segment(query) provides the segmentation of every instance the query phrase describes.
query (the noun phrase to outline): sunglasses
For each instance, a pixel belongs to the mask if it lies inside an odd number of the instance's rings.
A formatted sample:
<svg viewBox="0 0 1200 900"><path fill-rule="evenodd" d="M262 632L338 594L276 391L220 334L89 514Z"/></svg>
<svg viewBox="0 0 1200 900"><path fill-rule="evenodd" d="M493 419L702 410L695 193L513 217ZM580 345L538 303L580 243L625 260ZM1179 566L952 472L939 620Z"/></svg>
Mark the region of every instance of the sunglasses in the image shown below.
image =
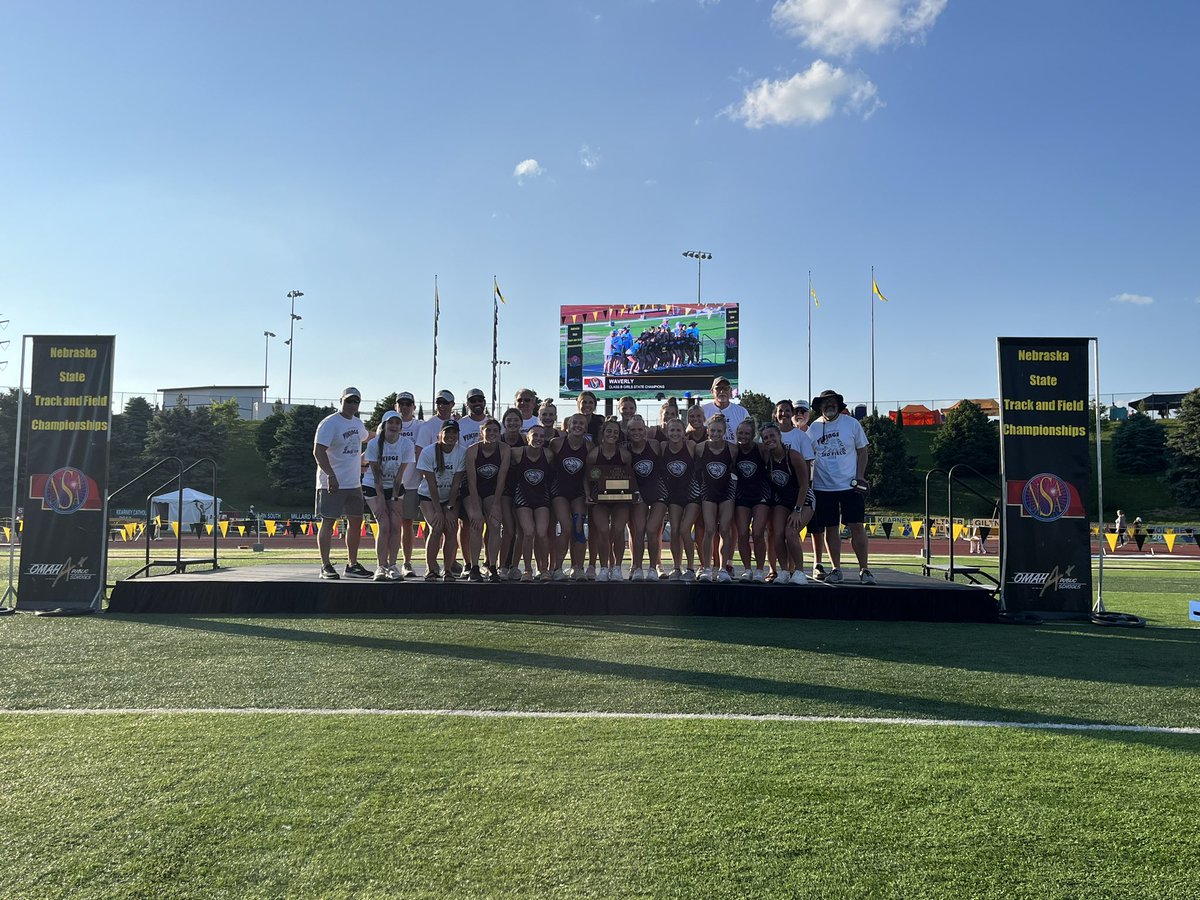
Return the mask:
<svg viewBox="0 0 1200 900"><path fill-rule="evenodd" d="M436 400L437 405L453 405L453 401L441 399Z"/></svg>
<svg viewBox="0 0 1200 900"><path fill-rule="evenodd" d="M361 402L361 397L348 397L344 398L345 402L354 403L356 404Z"/></svg>

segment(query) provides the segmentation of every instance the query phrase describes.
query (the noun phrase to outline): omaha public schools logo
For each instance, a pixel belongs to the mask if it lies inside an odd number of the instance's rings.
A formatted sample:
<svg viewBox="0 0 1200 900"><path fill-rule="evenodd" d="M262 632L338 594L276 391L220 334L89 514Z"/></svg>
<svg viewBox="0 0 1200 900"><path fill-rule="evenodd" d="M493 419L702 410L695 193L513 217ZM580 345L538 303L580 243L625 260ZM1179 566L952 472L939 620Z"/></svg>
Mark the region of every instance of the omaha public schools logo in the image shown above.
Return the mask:
<svg viewBox="0 0 1200 900"><path fill-rule="evenodd" d="M532 485L538 485L544 480L545 474L541 469L527 469L524 473L524 477L527 482Z"/></svg>
<svg viewBox="0 0 1200 900"><path fill-rule="evenodd" d="M480 466L477 471L478 476L487 479L495 478L498 474L499 468L496 464L485 464Z"/></svg>
<svg viewBox="0 0 1200 900"><path fill-rule="evenodd" d="M710 477L714 479L718 479L723 478L727 471L727 467L724 463L716 462L711 462L706 465L706 469Z"/></svg>
<svg viewBox="0 0 1200 900"><path fill-rule="evenodd" d="M677 478L683 477L688 471L688 465L685 461L679 460L672 460L667 464L666 468L671 475Z"/></svg>
<svg viewBox="0 0 1200 900"><path fill-rule="evenodd" d="M1041 473L1030 479L1025 485L1021 494L1021 506L1027 515L1041 522L1053 522L1063 517L1071 506L1072 494L1070 485L1058 476L1048 473Z"/></svg>
<svg viewBox="0 0 1200 900"><path fill-rule="evenodd" d="M82 508L89 498L90 492L89 480L83 472L73 467L63 467L47 476L43 494L43 508L51 510L57 514L66 515L72 514Z"/></svg>
<svg viewBox="0 0 1200 900"><path fill-rule="evenodd" d="M29 565L26 570L26 575L33 577L53 578L51 587L57 586L60 581L80 581L89 580L94 577L90 569L84 568L88 557L81 557L76 563L71 557L62 563L34 563Z"/></svg>
<svg viewBox="0 0 1200 900"><path fill-rule="evenodd" d="M568 473L573 475L578 473L584 467L584 462L581 458L573 456L567 456L562 459L562 468Z"/></svg>
<svg viewBox="0 0 1200 900"><path fill-rule="evenodd" d="M639 477L648 477L653 472L654 464L652 460L639 460L634 466L634 470Z"/></svg>
<svg viewBox="0 0 1200 900"><path fill-rule="evenodd" d="M1047 591L1074 590L1080 590L1083 586L1079 579L1073 576L1075 565L1070 565L1062 573L1057 565L1050 572L1019 572L1014 574L1011 583L1015 585L1019 585L1042 588L1038 596L1044 596Z"/></svg>

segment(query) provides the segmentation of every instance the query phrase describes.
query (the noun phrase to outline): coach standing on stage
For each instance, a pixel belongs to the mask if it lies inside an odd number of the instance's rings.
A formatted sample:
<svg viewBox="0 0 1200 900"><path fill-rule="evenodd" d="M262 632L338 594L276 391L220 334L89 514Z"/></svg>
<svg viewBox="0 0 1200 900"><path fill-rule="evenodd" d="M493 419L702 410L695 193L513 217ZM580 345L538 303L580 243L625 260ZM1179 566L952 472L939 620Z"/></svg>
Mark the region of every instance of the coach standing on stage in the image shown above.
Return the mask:
<svg viewBox="0 0 1200 900"><path fill-rule="evenodd" d="M725 417L726 423L726 441L730 443L736 443L736 430L738 425L748 417L748 412L743 406L732 404L732 388L729 380L723 376L719 376L712 381L713 402L702 404L706 420L710 419L712 415L719 413Z"/></svg>
<svg viewBox="0 0 1200 900"><path fill-rule="evenodd" d="M851 542L859 564L861 584L875 584L875 579L868 567L868 542L864 526L867 485L865 477L869 454L867 437L860 423L848 414L844 414L844 398L833 390L827 390L812 401L812 409L820 414L806 432L813 442L816 459L813 487L816 498L816 511L809 525L814 536L815 578L831 584L842 584L843 576L840 567L841 545L840 524L844 523L850 530ZM822 538L828 550L833 569L824 578L819 553Z"/></svg>
<svg viewBox="0 0 1200 900"><path fill-rule="evenodd" d="M320 578L337 580L339 576L330 559L333 525L344 514L347 518L346 545L348 556L345 574L349 576L371 578L371 573L358 562L364 506L361 484L362 448L369 435L368 430L358 417L362 394L357 388L348 387L341 393L339 410L319 422L314 441L313 455L317 465L316 513L322 518L318 537L318 546L322 562Z"/></svg>

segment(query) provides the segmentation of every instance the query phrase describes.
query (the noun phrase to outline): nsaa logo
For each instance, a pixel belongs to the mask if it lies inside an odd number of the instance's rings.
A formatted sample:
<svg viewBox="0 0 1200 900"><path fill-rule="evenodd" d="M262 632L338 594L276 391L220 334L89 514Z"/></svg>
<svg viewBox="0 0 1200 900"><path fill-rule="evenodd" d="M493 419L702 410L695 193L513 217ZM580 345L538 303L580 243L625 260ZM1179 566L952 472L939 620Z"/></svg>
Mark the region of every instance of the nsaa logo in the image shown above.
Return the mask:
<svg viewBox="0 0 1200 900"><path fill-rule="evenodd" d="M1021 506L1028 515L1038 521L1047 523L1058 520L1068 511L1072 501L1071 488L1065 480L1051 473L1042 473L1035 476L1026 483L1021 495Z"/></svg>
<svg viewBox="0 0 1200 900"><path fill-rule="evenodd" d="M80 509L87 501L90 493L89 480L83 472L73 467L63 467L47 476L43 496L44 507L62 515L72 514Z"/></svg>

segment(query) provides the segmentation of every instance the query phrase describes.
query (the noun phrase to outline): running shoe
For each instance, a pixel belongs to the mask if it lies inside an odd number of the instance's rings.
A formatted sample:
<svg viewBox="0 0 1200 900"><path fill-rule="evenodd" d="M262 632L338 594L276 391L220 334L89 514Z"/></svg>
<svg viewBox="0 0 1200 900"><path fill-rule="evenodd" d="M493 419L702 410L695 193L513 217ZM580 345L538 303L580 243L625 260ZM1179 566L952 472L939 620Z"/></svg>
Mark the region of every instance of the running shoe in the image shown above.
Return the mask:
<svg viewBox="0 0 1200 900"><path fill-rule="evenodd" d="M743 583L752 583L754 578L754 572L749 568L745 568L739 577L739 581Z"/></svg>
<svg viewBox="0 0 1200 900"><path fill-rule="evenodd" d="M498 576L499 580L503 581L507 581L509 578L510 571L508 567L501 567L498 571Z"/></svg>
<svg viewBox="0 0 1200 900"><path fill-rule="evenodd" d="M808 579L803 571L798 570L792 574L790 583L794 585L803 585L808 583Z"/></svg>
<svg viewBox="0 0 1200 900"><path fill-rule="evenodd" d="M320 572L320 578L328 580L338 580L340 577L335 567L330 564L324 564Z"/></svg>
<svg viewBox="0 0 1200 900"><path fill-rule="evenodd" d="M755 571L753 575L753 581L756 583L765 583L765 574L764 570L760 568Z"/></svg>
<svg viewBox="0 0 1200 900"><path fill-rule="evenodd" d="M690 583L696 581L696 574L694 570L689 568L682 573L681 577L681 581Z"/></svg>
<svg viewBox="0 0 1200 900"><path fill-rule="evenodd" d="M667 580L669 576L667 570L660 565L656 569L654 573L655 577L654 580Z"/></svg>
<svg viewBox="0 0 1200 900"><path fill-rule="evenodd" d="M427 582L436 582L441 580L441 574L439 570L436 566L433 566L428 569L424 579Z"/></svg>
<svg viewBox="0 0 1200 900"><path fill-rule="evenodd" d="M682 580L683 574L680 570L676 568L671 571L668 577L668 580L674 582L678 582Z"/></svg>
<svg viewBox="0 0 1200 900"><path fill-rule="evenodd" d="M567 579L567 573L561 568L553 570L552 577L554 581L562 581Z"/></svg>
<svg viewBox="0 0 1200 900"><path fill-rule="evenodd" d="M403 577L400 571L394 563L388 567L388 574L389 580L396 581L402 580Z"/></svg>
<svg viewBox="0 0 1200 900"><path fill-rule="evenodd" d="M826 580L827 574L826 570L822 564L816 563L814 566L812 577L818 582L822 582Z"/></svg>
<svg viewBox="0 0 1200 900"><path fill-rule="evenodd" d="M710 570L706 568L701 568L697 576L697 581L703 583L712 583L712 574Z"/></svg>
<svg viewBox="0 0 1200 900"><path fill-rule="evenodd" d="M775 584L783 585L789 583L791 579L791 574L786 570L779 570L776 576Z"/></svg>
<svg viewBox="0 0 1200 900"><path fill-rule="evenodd" d="M520 576L519 581L523 583L533 583L533 578L532 574L528 569L522 574Z"/></svg>
<svg viewBox="0 0 1200 900"><path fill-rule="evenodd" d="M717 580L721 583L732 583L732 577L728 570L723 567L719 572Z"/></svg>
<svg viewBox="0 0 1200 900"><path fill-rule="evenodd" d="M450 572L457 577L463 573L464 569L463 565L456 559L451 568Z"/></svg>
<svg viewBox="0 0 1200 900"><path fill-rule="evenodd" d="M621 582L625 580L622 566L618 565L610 568L609 573L609 582Z"/></svg>
<svg viewBox="0 0 1200 900"><path fill-rule="evenodd" d="M353 577L372 578L372 573L356 561L354 564L345 566L344 573L348 576Z"/></svg>
<svg viewBox="0 0 1200 900"><path fill-rule="evenodd" d="M826 575L824 581L828 584L843 584L844 578L840 568L834 568Z"/></svg>
<svg viewBox="0 0 1200 900"><path fill-rule="evenodd" d="M403 578L407 579L416 577L416 574L411 564L407 562L400 567L400 573Z"/></svg>
<svg viewBox="0 0 1200 900"><path fill-rule="evenodd" d="M378 566L371 580L380 582L388 580L389 577L388 568L384 566Z"/></svg>
<svg viewBox="0 0 1200 900"><path fill-rule="evenodd" d="M630 578L631 581L641 581L645 580L645 575L642 568L639 567L632 570Z"/></svg>
<svg viewBox="0 0 1200 900"><path fill-rule="evenodd" d="M595 580L598 582L607 582L609 579L609 569L601 567L595 575Z"/></svg>
<svg viewBox="0 0 1200 900"><path fill-rule="evenodd" d="M518 566L514 566L509 571L509 576L510 580L515 581L523 580L521 571ZM526 574L529 574L527 570Z"/></svg>
<svg viewBox="0 0 1200 900"><path fill-rule="evenodd" d="M502 579L499 573L494 569L490 569L490 573L487 580L491 583L500 583Z"/></svg>
<svg viewBox="0 0 1200 900"><path fill-rule="evenodd" d="M876 579L869 569L862 569L860 573L860 583L866 585L876 585Z"/></svg>
<svg viewBox="0 0 1200 900"><path fill-rule="evenodd" d="M454 582L457 580L458 576L454 574L453 568L445 572L442 577L442 582Z"/></svg>
<svg viewBox="0 0 1200 900"><path fill-rule="evenodd" d="M578 569L572 568L572 581L577 582L582 582L586 581L586 576L583 569Z"/></svg>
<svg viewBox="0 0 1200 900"><path fill-rule="evenodd" d="M585 576L586 580L591 581L597 580L597 571L595 566L589 565L585 572Z"/></svg>
<svg viewBox="0 0 1200 900"><path fill-rule="evenodd" d="M476 566L472 566L468 574L467 581L473 583L482 583L484 580L479 568Z"/></svg>

